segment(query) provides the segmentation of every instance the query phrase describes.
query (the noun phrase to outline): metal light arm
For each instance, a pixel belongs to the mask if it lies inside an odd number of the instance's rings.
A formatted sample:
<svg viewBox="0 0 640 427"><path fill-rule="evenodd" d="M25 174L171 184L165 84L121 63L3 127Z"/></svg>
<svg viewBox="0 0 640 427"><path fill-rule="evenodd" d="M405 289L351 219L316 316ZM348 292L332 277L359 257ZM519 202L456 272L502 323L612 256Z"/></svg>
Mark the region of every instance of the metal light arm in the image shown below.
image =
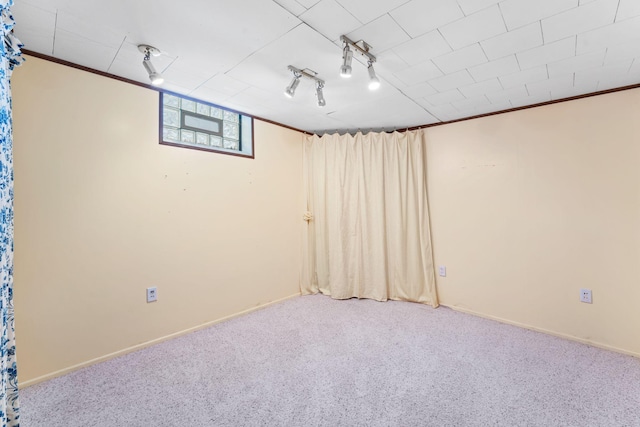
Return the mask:
<svg viewBox="0 0 640 427"><path fill-rule="evenodd" d="M304 77L310 79L323 86L324 86L325 82L325 81L317 77L315 72L306 69L304 70L299 69L289 64L288 68L296 77L299 76Z"/></svg>
<svg viewBox="0 0 640 427"><path fill-rule="evenodd" d="M355 51L368 58L368 62L375 63L377 58L369 52L372 47L363 40L356 42L353 41L344 35L343 34L340 38L341 41L347 44L352 47Z"/></svg>

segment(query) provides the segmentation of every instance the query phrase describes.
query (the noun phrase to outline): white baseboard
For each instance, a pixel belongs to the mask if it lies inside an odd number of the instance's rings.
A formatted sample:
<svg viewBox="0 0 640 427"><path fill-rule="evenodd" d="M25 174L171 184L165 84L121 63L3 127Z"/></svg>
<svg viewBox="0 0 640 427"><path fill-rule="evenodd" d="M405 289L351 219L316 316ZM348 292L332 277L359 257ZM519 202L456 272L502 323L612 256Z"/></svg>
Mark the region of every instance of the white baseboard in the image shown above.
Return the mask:
<svg viewBox="0 0 640 427"><path fill-rule="evenodd" d="M28 387L44 381L68 374L79 369L112 359L171 339L194 332L225 321L250 313L287 300L300 296L300 292L292 295L247 309L240 312L211 321L180 331L130 347L111 353L56 371L19 383L19 389Z"/></svg>
<svg viewBox="0 0 640 427"><path fill-rule="evenodd" d="M612 346L602 343L585 339L571 335L557 332L502 318L473 311L468 309L440 303L441 305L450 309L472 315L488 319L534 331L581 343L611 351L640 358L640 353L638 353Z"/></svg>

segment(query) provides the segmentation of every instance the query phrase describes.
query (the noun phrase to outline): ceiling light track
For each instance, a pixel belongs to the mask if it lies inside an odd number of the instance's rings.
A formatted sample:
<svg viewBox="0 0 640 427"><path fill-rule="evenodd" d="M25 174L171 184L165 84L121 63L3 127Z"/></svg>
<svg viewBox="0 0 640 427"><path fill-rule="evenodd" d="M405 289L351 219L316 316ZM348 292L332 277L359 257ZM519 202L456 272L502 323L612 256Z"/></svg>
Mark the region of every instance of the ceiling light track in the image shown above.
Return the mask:
<svg viewBox="0 0 640 427"><path fill-rule="evenodd" d="M380 81L375 72L373 65L376 61L376 57L370 53L371 46L363 40L355 42L350 39L347 36L343 35L339 39L344 43L343 54L343 62L340 71L340 75L345 78L351 77L352 69L352 59L354 51L365 57L367 60L367 67L370 80L369 85L369 90L374 90L378 89L380 85Z"/></svg>
<svg viewBox="0 0 640 427"><path fill-rule="evenodd" d="M284 93L287 97L292 98L294 97L296 89L298 86L302 77L315 81L316 88L317 104L320 107L324 107L326 103L323 92L325 81L317 77L317 73L308 69L299 69L289 64L288 69L293 73L293 78L290 84L286 88Z"/></svg>

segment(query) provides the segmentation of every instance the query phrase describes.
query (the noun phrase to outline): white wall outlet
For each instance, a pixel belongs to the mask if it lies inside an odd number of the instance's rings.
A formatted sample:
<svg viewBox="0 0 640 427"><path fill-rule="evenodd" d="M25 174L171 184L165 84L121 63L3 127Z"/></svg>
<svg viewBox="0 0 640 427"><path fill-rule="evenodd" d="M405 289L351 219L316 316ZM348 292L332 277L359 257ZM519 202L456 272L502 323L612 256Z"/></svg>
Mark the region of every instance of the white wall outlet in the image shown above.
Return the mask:
<svg viewBox="0 0 640 427"><path fill-rule="evenodd" d="M590 289L581 289L580 292L580 301L582 302L591 304L592 302L592 293Z"/></svg>
<svg viewBox="0 0 640 427"><path fill-rule="evenodd" d="M444 277L446 277L446 266L442 265L438 267L438 270L439 276Z"/></svg>
<svg viewBox="0 0 640 427"><path fill-rule="evenodd" d="M147 299L147 303L153 302L157 301L157 287L150 287L146 289Z"/></svg>

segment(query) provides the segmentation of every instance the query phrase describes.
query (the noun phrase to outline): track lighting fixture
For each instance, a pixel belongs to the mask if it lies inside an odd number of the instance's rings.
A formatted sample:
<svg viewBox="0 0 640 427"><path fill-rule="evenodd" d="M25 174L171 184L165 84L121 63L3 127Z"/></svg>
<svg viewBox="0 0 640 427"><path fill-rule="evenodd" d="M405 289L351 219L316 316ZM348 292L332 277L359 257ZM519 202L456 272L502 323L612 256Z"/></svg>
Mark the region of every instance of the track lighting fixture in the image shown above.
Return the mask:
<svg viewBox="0 0 640 427"><path fill-rule="evenodd" d="M138 46L139 51L144 52L143 65L148 74L151 84L156 86L160 85L165 81L161 74L157 72L151 61L151 56L158 56L162 53L158 49L152 46L143 44Z"/></svg>
<svg viewBox="0 0 640 427"><path fill-rule="evenodd" d="M368 86L369 90L377 90L380 86L380 81L377 77L373 66L373 62L369 61L368 64L368 72L370 80Z"/></svg>
<svg viewBox="0 0 640 427"><path fill-rule="evenodd" d="M343 63L340 69L340 73L341 77L346 78L351 77L352 69L351 62L352 64L353 53L348 45L345 41L343 52Z"/></svg>
<svg viewBox="0 0 640 427"><path fill-rule="evenodd" d="M293 70L294 76L289 86L285 89L285 95L290 98L291 98L295 95L295 91L300 82L301 74Z"/></svg>
<svg viewBox="0 0 640 427"><path fill-rule="evenodd" d="M343 64L340 70L340 75L343 77L350 77L352 69L351 65L352 61L353 51L358 53L367 58L369 80L369 89L374 90L378 89L380 85L380 81L375 72L373 65L376 61L376 57L368 52L372 47L362 40L355 42L351 40L343 34L340 39L344 43L343 56Z"/></svg>
<svg viewBox="0 0 640 427"><path fill-rule="evenodd" d="M317 104L320 107L324 107L326 103L323 92L325 81L317 77L317 73L311 70L307 69L302 70L290 65L289 64L288 68L293 74L294 76L290 84L286 87L285 91L285 95L291 99L295 95L295 91L300 82L300 79L303 77L313 80L316 84L316 88Z"/></svg>
<svg viewBox="0 0 640 427"><path fill-rule="evenodd" d="M316 83L316 87L317 103L318 107L322 107L326 106L326 102L324 97L323 92L324 83L321 81L317 81Z"/></svg>

